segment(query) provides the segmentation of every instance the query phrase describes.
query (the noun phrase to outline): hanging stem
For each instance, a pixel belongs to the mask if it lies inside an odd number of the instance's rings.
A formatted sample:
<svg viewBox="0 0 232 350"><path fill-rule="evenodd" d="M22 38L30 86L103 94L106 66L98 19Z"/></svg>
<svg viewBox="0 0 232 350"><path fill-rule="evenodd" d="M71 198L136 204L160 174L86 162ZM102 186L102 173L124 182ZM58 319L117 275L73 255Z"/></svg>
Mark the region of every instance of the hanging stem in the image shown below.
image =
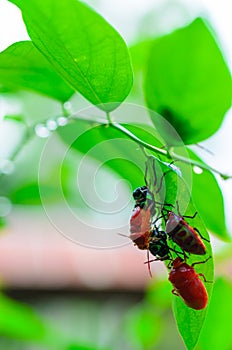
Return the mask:
<svg viewBox="0 0 232 350"><path fill-rule="evenodd" d="M159 148L148 143L142 140L135 135L130 131L120 124L112 121L110 117L109 113L107 113L107 119L109 124L108 125L118 130L140 145L147 149L148 149L158 154L161 154L174 161L181 161L185 163L190 165L199 167L201 169L216 173L220 175L224 180L232 178L232 175L227 175L222 173L218 170L206 164L179 155L175 153L170 150L169 151Z"/></svg>
<svg viewBox="0 0 232 350"><path fill-rule="evenodd" d="M165 150L152 145L142 140L135 135L123 126L115 122L112 122L108 125L120 131L134 141L140 145L150 150L163 155L169 157L169 153Z"/></svg>
<svg viewBox="0 0 232 350"><path fill-rule="evenodd" d="M85 117L81 117L80 115L76 116L72 115L65 108L65 115L68 120L83 120L87 122L91 122L95 124L96 122L101 125L107 125L112 128L116 129L141 146L142 149L147 149L157 154L158 155L162 155L174 161L182 161L182 162L190 165L199 167L201 169L211 172L219 174L224 180L232 178L232 175L228 175L222 173L216 169L208 165L192 159L181 156L173 152L172 149L166 150L155 146L144 141L138 137L125 127L118 123L112 121L111 117L109 112L106 112L107 122L105 119L101 118L87 119L85 115ZM9 160L14 160L20 152L21 150L31 137L34 133L33 132L35 125L26 129L25 133L20 142L15 149L9 158ZM0 174L0 179L3 175L5 174Z"/></svg>

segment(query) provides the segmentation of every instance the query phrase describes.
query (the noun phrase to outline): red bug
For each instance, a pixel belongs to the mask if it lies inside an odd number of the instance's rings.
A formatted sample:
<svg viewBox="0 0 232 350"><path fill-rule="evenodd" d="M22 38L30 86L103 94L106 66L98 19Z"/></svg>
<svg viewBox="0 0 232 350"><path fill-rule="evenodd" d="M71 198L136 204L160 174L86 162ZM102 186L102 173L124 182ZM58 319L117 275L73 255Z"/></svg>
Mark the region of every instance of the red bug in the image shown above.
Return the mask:
<svg viewBox="0 0 232 350"><path fill-rule="evenodd" d="M130 221L130 235L129 237L139 249L146 250L144 249L149 249L150 233L150 218L151 220L150 206L145 209L141 208L138 206L136 206L133 211Z"/></svg>
<svg viewBox="0 0 232 350"><path fill-rule="evenodd" d="M204 263L210 259L205 260L205 261L194 263L190 266L185 261L178 257L174 260L172 264L172 268L169 274L169 280L172 284L174 288L171 293L181 297L187 306L196 310L204 309L207 305L208 301L208 295L205 287L203 283L198 276L202 276L206 282L205 278L203 274L197 274L193 266L197 264Z"/></svg>
<svg viewBox="0 0 232 350"><path fill-rule="evenodd" d="M174 212L170 211L168 214L168 218L166 224L166 231L169 237L185 251L193 254L202 255L206 254L206 248L202 240L203 239L209 241L201 236L199 231L195 228L191 227L184 219L184 217L175 214ZM188 216L190 218L194 218L197 213L192 217Z"/></svg>
<svg viewBox="0 0 232 350"><path fill-rule="evenodd" d="M151 237L151 229L150 225L151 215L151 210L150 206L149 206L145 208L141 208L140 206L136 206L133 211L130 221L130 235L129 237L139 249L143 250L147 250L148 268L150 276L152 276L150 267L149 254L149 245L152 238Z"/></svg>

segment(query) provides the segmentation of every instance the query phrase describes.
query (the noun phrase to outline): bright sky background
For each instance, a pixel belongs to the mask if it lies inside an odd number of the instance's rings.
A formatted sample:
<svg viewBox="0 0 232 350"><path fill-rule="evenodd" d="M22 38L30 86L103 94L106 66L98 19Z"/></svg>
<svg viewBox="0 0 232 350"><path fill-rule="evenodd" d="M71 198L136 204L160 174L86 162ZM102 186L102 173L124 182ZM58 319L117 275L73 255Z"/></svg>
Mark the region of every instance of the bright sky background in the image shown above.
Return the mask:
<svg viewBox="0 0 232 350"><path fill-rule="evenodd" d="M232 70L232 22L231 18L232 12L232 0L134 0L90 0L85 2L87 2L100 12L110 23L116 27L128 42L132 42L135 35L136 24L144 14L148 14L152 9L156 9L157 13L157 20L154 25L159 29L164 25L169 30L176 24L175 22L182 11L189 18L202 14L208 17L218 35L231 70ZM204 143L215 155L213 157L203 153L203 157L213 166L224 172L232 174L232 161L231 157L232 145L232 113L229 112L219 132L212 138ZM12 43L18 41L28 39L28 37L18 9L6 0L0 0L0 50L3 50ZM232 180L221 183L225 196L229 226L232 233L232 207L231 203L232 193ZM160 18L159 13L164 13L166 10L166 23L161 23L164 18Z"/></svg>
<svg viewBox="0 0 232 350"><path fill-rule="evenodd" d="M178 4L183 6L187 15L190 11L193 15L201 13L207 14L216 30L223 44L226 55L230 62L230 67L232 67L232 42L231 38L232 30L231 20L232 8L232 0L172 0L87 0L88 3L93 5L93 7L98 9L123 35L125 39L131 39L134 23L145 14L155 8L158 14L160 10L164 12L164 7L168 6L173 15L178 15ZM5 0L0 0L0 50L2 50L8 46L13 42L23 40L28 38L23 22L22 23L20 12L17 7ZM174 20L169 18L171 23ZM165 13L169 13L167 9Z"/></svg>

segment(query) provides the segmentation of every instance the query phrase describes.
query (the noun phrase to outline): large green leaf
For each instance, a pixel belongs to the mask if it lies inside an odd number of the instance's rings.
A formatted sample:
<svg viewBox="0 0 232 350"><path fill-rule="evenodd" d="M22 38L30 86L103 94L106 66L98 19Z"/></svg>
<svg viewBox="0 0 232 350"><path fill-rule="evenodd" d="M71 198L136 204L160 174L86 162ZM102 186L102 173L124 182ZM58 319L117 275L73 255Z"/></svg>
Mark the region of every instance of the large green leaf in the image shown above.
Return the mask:
<svg viewBox="0 0 232 350"><path fill-rule="evenodd" d="M176 321L179 331L183 339L188 350L193 350L199 338L202 328L204 324L207 313L208 307L202 310L196 310L192 309L185 305L183 301L178 297L174 295L174 302L173 304ZM214 273L213 264L213 259L211 259L206 263L201 264L203 265L196 265L195 270L198 273L202 273L206 278L209 282L204 283L209 297L209 305L211 297L213 284L212 282ZM197 227L201 232L206 239L208 236L202 221L199 218L195 222ZM190 260L187 261L190 266L192 262L204 261L204 257L200 258L192 255ZM211 254L211 248L207 244L207 252Z"/></svg>
<svg viewBox="0 0 232 350"><path fill-rule="evenodd" d="M183 301L178 297L174 295L174 312L178 328L188 350L193 350L199 338L202 328L204 324L207 313L208 307L203 310L196 310L192 309L185 305ZM205 263L198 265L194 266L196 273L202 273L205 277L208 282L204 283L209 297L209 301L208 306L210 302L212 292L214 275L213 257ZM197 227L201 234L204 238L209 239L209 236L207 232L204 224L199 215L197 215L193 220L189 219L187 220L189 224L193 227ZM210 256L212 256L212 251L211 246L208 242L204 241L206 247L207 255L205 256L199 256L191 254L191 255L187 262L190 265L195 262L203 261ZM191 216L196 211L190 200L190 202L186 214Z"/></svg>
<svg viewBox="0 0 232 350"><path fill-rule="evenodd" d="M65 82L56 72L44 57L35 47L32 42L28 41L14 43L4 51L0 53L0 82L3 86L17 90L31 90L48 96L64 102L70 98L75 91L70 87Z"/></svg>
<svg viewBox="0 0 232 350"><path fill-rule="evenodd" d="M150 182L153 183L152 177L154 177L155 169L160 165L163 174L166 172L162 187L165 192L161 198L164 198L163 202L174 205L176 207L171 209L178 214L178 209L179 209L181 215L186 215L191 216L195 214L196 210L191 199L189 189L182 177L176 171L171 171L170 167L156 160L154 169L154 162L150 158L149 163ZM180 297L174 296L174 312L178 328L188 350L194 349L201 332L207 312L207 308L202 310L194 310L186 306L182 299ZM212 257L205 263L196 265L195 269L197 273L203 273L207 281L213 281L214 272L213 259ZM209 240L209 236L204 224L199 214L193 219L186 219L189 225L198 229L203 237ZM206 255L203 256L191 254L186 262L190 265L195 262L199 262L203 261L212 255L212 251L210 243L206 241L204 241L206 248ZM210 300L213 283L204 283ZM156 192L157 186L150 188L154 194ZM174 247L171 240L169 240L169 245ZM178 202L178 208L176 206L176 202Z"/></svg>
<svg viewBox="0 0 232 350"><path fill-rule="evenodd" d="M133 85L130 94L128 98L130 102L142 105L144 105L143 80L143 71L147 61L152 41L148 41L141 42L130 47L130 53L131 57L134 76Z"/></svg>
<svg viewBox="0 0 232 350"><path fill-rule="evenodd" d="M217 131L221 124L226 111L230 108L232 95L232 84L231 75L218 45L215 40L213 35L206 22L199 18L189 25L174 32L155 40L151 48L145 80L145 95L148 107L164 116L177 131L185 143L192 144L207 138ZM169 144L175 144L175 140L171 139ZM160 132L165 132L160 125ZM153 123L157 126L157 119Z"/></svg>
<svg viewBox="0 0 232 350"><path fill-rule="evenodd" d="M88 6L81 2L76 0L49 0L45 1L33 0L10 0L22 10L23 17L29 34L35 45L44 55L57 71L73 88L81 93L85 98L105 111L109 111L114 109L125 99L129 92L132 84L132 73L129 55L126 45L121 37L114 28Z"/></svg>

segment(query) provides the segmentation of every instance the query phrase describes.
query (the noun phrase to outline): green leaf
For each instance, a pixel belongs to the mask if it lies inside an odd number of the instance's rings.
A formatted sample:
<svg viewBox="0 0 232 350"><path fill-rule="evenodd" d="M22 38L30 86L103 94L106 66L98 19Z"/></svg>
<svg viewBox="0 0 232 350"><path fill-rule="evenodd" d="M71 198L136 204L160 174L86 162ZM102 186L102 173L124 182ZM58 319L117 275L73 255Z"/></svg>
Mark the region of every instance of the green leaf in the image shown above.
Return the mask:
<svg viewBox="0 0 232 350"><path fill-rule="evenodd" d="M0 316L0 334L6 336L16 338L23 340L27 340L42 341L47 337L47 329L43 322L38 318L30 308L25 305L19 303L9 299L2 294L0 294L0 307L1 311Z"/></svg>
<svg viewBox="0 0 232 350"><path fill-rule="evenodd" d="M30 41L16 42L4 51L0 53L0 83L4 85L4 87L21 90L30 90L53 98L64 102L70 98L74 92L74 90L66 84L64 80L60 77L44 57Z"/></svg>
<svg viewBox="0 0 232 350"><path fill-rule="evenodd" d="M178 202L179 211L181 215L185 215L192 216L196 211L191 199L189 190L183 178L177 174L179 172L171 171L171 167L166 165L162 162L157 160L155 162L155 168L151 158L148 165L151 185L155 183L154 178L155 174L157 174L158 167L159 165L162 171L160 175L161 177L163 173L167 173L163 180L162 190L161 193L157 193L157 196L161 197L161 202L171 204L176 207L172 209L175 213L178 213L178 209L176 206L176 202ZM194 349L199 337L207 312L207 308L202 310L194 310L186 306L186 305L181 298L177 296L173 296L174 300L174 313L179 331L185 343L188 350ZM213 257L205 263L196 265L195 269L197 273L203 273L207 281L213 281L214 272ZM207 231L203 222L199 214L193 219L185 219L190 226L198 228L201 234L204 238L209 240L209 236ZM195 262L199 262L203 261L213 254L210 243L204 241L206 248L206 255L203 256L191 254L186 262L190 265ZM211 283L204 283L210 300L213 284ZM156 193L157 185L155 186L149 186L153 193ZM169 240L169 245L174 247L171 240Z"/></svg>
<svg viewBox="0 0 232 350"><path fill-rule="evenodd" d="M149 57L147 70L145 78L145 95L148 107L157 112L167 119L170 124L175 128L185 143L190 144L196 143L209 137L218 130L226 112L231 107L232 89L232 84L231 75L218 45L213 35L206 22L199 18L189 25L154 41ZM171 139L169 145L175 144L175 140ZM159 126L161 132L165 133L161 126Z"/></svg>
<svg viewBox="0 0 232 350"><path fill-rule="evenodd" d="M149 56L149 52L152 46L153 41L151 40L146 40L135 44L129 48L131 56L133 69L135 72L142 71L143 71L147 63L148 58Z"/></svg>
<svg viewBox="0 0 232 350"><path fill-rule="evenodd" d="M226 279L222 277L217 278L215 283L213 292L211 302L204 326L199 340L198 347L199 350L217 349L224 350L230 350L232 346L231 319L232 311L231 294L232 296L232 286L231 281Z"/></svg>
<svg viewBox="0 0 232 350"><path fill-rule="evenodd" d="M192 197L195 204L200 215L204 221L205 225L209 230L220 238L226 241L230 241L231 239L230 235L226 227L225 219L224 202L222 193L217 181L215 177L211 172L205 170L200 174L196 174L193 170L192 185ZM204 162L193 152L189 150L190 156L191 159L196 160L202 163Z"/></svg>
<svg viewBox="0 0 232 350"><path fill-rule="evenodd" d="M208 307L202 310L195 310L190 308L184 304L180 297L174 296L174 313L179 331L183 339L188 350L194 349L199 337L206 318L207 312ZM212 292L214 275L213 257L205 263L195 266L194 268L197 273L202 273L205 277L208 282L204 283L208 293L209 301L208 305L209 305ZM193 227L197 227L201 234L204 238L209 239L209 236L203 223L198 214L194 220L188 219L188 223ZM187 262L190 266L194 262L204 261L207 257L212 256L212 250L210 244L204 241L205 246L206 244L207 256L199 256L191 254L191 255ZM188 207L187 214L192 215L196 211L191 202Z"/></svg>
<svg viewBox="0 0 232 350"><path fill-rule="evenodd" d="M127 315L125 326L125 331L132 345L136 348L138 347L142 349L150 349L154 347L158 340L161 334L162 328L162 321L160 317L156 314L156 310L151 307L151 305L144 303L142 303L132 309Z"/></svg>
<svg viewBox="0 0 232 350"><path fill-rule="evenodd" d="M133 85L132 89L128 98L130 102L138 104L144 105L143 83L143 71L148 58L148 56L150 49L152 41L145 41L134 45L129 48L132 62L132 64L134 75Z"/></svg>
<svg viewBox="0 0 232 350"><path fill-rule="evenodd" d="M194 349L199 337L206 318L207 312L208 307L202 310L196 310L192 309L185 305L181 298L177 296L174 296L174 301L173 305L174 309L174 313L179 331L181 335L188 350L192 350ZM203 273L207 281L212 282L214 273L213 270L213 259L210 259L209 261L200 265L196 265L195 270L198 273ZM203 224L198 217L196 224L194 222L194 227L197 227L205 238L209 238ZM213 283L207 283L206 281L205 285L209 298L209 306L212 291ZM204 257L199 258L199 257L191 255L191 257L187 262L190 266L192 262L204 261ZM207 243L207 256L212 253L211 249Z"/></svg>
<svg viewBox="0 0 232 350"><path fill-rule="evenodd" d="M17 187L13 192L9 193L9 197L14 204L33 205L41 205L40 191L41 192L43 193L43 198L44 198L49 202L56 202L58 199L57 188L54 184L53 188L51 185L40 184L40 185L36 182L37 183L32 183L24 185L21 187Z"/></svg>
<svg viewBox="0 0 232 350"><path fill-rule="evenodd" d="M117 31L98 14L82 2L75 0L49 0L45 1L33 0L29 1L25 0L10 0L22 10L23 17L29 34L34 43L56 70L73 88L81 93L89 101L105 111L109 111L115 109L126 97L131 89L132 81L132 71L128 51L125 43Z"/></svg>

